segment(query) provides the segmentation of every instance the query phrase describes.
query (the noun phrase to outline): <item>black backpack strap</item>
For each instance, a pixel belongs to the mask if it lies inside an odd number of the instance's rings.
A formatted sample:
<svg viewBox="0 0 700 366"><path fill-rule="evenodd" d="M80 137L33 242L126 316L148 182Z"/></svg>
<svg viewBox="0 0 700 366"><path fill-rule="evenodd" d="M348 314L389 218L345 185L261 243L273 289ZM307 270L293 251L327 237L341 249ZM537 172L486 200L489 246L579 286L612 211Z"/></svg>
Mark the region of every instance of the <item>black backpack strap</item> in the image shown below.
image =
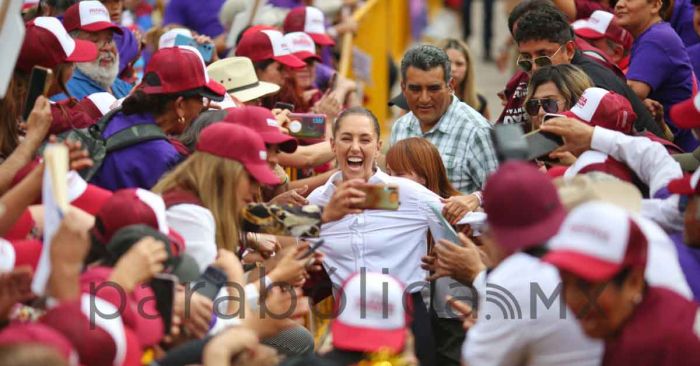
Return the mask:
<svg viewBox="0 0 700 366"><path fill-rule="evenodd" d="M161 129L156 124L142 124L140 125L135 125L118 132L106 139L106 143L105 145L107 153L125 148L137 144L148 141L162 139L167 141L167 137Z"/></svg>
<svg viewBox="0 0 700 366"><path fill-rule="evenodd" d="M102 133L113 117L113 116L122 111L122 107L121 106L111 110L93 125L87 128L89 132L93 138L100 140L102 139Z"/></svg>

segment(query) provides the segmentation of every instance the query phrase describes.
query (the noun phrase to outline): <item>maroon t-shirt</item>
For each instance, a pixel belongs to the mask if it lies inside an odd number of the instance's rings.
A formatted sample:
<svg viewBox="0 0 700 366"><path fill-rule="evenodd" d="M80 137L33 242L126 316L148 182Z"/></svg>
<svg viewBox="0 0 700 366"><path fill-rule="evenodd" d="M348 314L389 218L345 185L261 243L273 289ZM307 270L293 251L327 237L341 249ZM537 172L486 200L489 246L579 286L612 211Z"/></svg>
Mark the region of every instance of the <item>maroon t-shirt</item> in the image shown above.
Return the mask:
<svg viewBox="0 0 700 366"><path fill-rule="evenodd" d="M504 94L507 101L503 111L497 121L497 123L507 124L520 123L524 125L529 125L529 117L524 108L524 102L526 98L529 80L529 75L525 72L519 69L508 82L505 87Z"/></svg>
<svg viewBox="0 0 700 366"><path fill-rule="evenodd" d="M603 365L630 365L641 366L646 365L653 366L700 365L700 315L697 304L680 296L674 292L659 287L650 287L647 292L642 302L635 310L632 316L625 324L621 332L614 340L606 341Z"/></svg>

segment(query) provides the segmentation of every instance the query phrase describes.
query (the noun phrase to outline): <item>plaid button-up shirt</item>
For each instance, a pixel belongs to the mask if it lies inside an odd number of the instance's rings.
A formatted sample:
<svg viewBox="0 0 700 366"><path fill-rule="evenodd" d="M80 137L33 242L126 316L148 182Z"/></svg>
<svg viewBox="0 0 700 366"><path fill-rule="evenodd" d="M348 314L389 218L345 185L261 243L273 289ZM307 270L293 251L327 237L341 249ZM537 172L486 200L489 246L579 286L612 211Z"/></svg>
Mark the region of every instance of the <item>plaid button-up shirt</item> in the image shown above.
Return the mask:
<svg viewBox="0 0 700 366"><path fill-rule="evenodd" d="M497 169L498 163L490 135L491 125L483 116L469 106L453 96L450 106L435 126L425 133L421 132L420 123L411 111L393 123L390 142L391 146L398 141L411 137L422 137L428 140L437 147L447 171L448 178L456 189L464 193L470 193L481 189L488 175Z"/></svg>

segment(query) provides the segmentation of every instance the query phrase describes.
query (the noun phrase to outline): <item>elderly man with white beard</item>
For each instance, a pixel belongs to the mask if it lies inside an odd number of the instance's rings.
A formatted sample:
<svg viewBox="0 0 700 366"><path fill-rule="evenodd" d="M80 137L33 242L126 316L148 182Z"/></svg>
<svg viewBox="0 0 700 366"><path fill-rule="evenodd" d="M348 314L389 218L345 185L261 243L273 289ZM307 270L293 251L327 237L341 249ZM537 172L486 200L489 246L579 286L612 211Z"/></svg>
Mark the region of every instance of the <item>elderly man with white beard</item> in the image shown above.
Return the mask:
<svg viewBox="0 0 700 366"><path fill-rule="evenodd" d="M132 85L118 78L119 68L119 55L113 39L114 32L121 34L122 30L110 21L109 13L103 4L98 1L82 1L73 5L65 12L63 22L65 28L73 38L92 41L98 46L99 54L97 59L91 62L77 63L72 78L67 82L66 87L71 96L79 100L98 92L108 92L118 99L127 96L131 89ZM68 98L63 94L52 96L52 100L57 101Z"/></svg>

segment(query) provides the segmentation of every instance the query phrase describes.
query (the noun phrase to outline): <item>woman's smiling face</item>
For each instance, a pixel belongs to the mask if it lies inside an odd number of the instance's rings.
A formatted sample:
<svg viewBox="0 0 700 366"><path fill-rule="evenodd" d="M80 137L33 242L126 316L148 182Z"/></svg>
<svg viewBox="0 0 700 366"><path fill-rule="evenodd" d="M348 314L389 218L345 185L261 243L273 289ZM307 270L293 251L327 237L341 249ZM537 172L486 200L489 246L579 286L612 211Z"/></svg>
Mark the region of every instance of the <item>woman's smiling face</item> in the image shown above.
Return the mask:
<svg viewBox="0 0 700 366"><path fill-rule="evenodd" d="M333 150L336 156L336 160L345 180L360 178L366 180L373 175L373 171L376 157L380 150L382 144L379 140L372 121L369 117L357 114L353 114L347 116L336 122L340 124L331 142Z"/></svg>

